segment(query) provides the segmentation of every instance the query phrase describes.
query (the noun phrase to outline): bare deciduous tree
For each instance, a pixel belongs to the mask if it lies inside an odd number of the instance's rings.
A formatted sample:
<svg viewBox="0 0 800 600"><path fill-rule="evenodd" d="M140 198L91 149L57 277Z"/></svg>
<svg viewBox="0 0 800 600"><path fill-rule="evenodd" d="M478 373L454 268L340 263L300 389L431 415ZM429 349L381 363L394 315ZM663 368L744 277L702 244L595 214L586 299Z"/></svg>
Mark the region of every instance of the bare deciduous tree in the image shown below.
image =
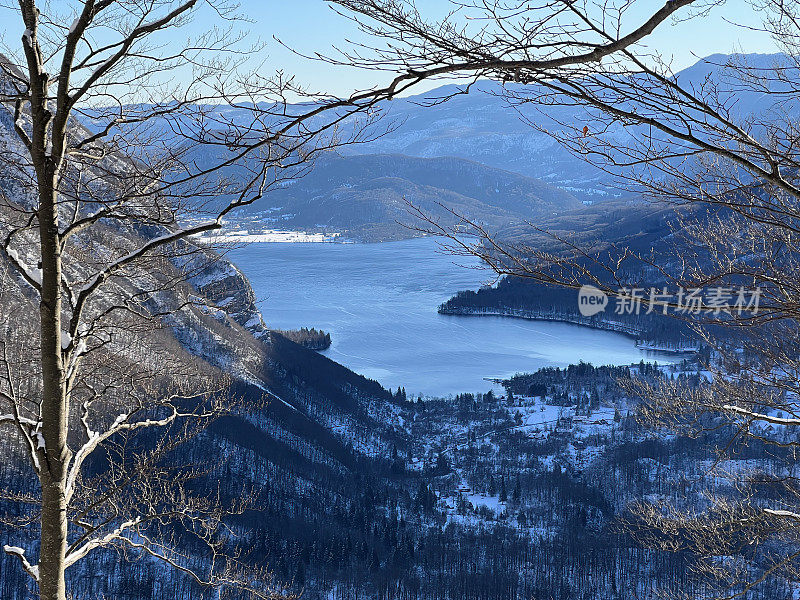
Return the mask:
<svg viewBox="0 0 800 600"><path fill-rule="evenodd" d="M248 506L211 495L192 494L186 485L202 473L171 464L169 455L179 442L195 438L211 420L235 408L222 373L210 373L163 330L162 318L181 325L179 314L197 301L185 277L215 259L186 238L220 228L230 213L259 199L286 174L305 170L318 151L356 141L375 117L370 108L382 93L372 91L345 99L305 96L312 101L293 108L286 101L305 94L289 77L241 73L240 67L256 48L243 46L235 4L222 0L84 0L56 5L24 0L1 5L5 18L17 18L22 46L5 48L0 64L0 115L11 134L2 138L3 202L0 247L10 286L3 300L4 329L0 365L0 426L9 431L40 485L41 495L29 498L12 493L8 497L35 503L30 522L41 525L37 562L31 562L24 548L9 544L5 548L35 582L42 599L65 600L65 571L98 548L112 547L146 553L184 571L201 584L235 587L262 598L273 594L265 573L244 572L234 556L226 555L225 520ZM209 550L203 561L181 554L179 543L169 541L169 523L177 524ZM221 25L188 37L183 27L197 16ZM86 467L102 451L105 468L100 475L87 476ZM343 140L334 130L345 118L358 120ZM153 443L143 449L141 433Z"/></svg>

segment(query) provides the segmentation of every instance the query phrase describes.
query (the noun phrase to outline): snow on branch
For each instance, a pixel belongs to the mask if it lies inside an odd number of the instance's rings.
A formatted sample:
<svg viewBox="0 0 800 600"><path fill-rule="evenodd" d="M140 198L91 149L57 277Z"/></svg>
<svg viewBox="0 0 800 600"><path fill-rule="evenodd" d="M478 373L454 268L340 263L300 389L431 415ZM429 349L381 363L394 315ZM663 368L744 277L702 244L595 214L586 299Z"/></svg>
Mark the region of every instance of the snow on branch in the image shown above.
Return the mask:
<svg viewBox="0 0 800 600"><path fill-rule="evenodd" d="M37 291L41 292L42 276L42 272L40 268L34 268L30 267L21 259L16 251L12 248L6 246L2 247L9 261L22 276L27 283Z"/></svg>
<svg viewBox="0 0 800 600"><path fill-rule="evenodd" d="M767 509L763 509L765 513L770 515L779 517L788 518L800 521L800 514L792 511L783 510Z"/></svg>
<svg viewBox="0 0 800 600"><path fill-rule="evenodd" d="M65 558L65 568L70 566L86 556L90 552L94 549L107 546L112 542L124 539L122 533L129 529L138 525L141 521L141 517L139 517L123 522L120 526L105 535L99 537L88 541L75 550L69 553Z"/></svg>
<svg viewBox="0 0 800 600"><path fill-rule="evenodd" d="M28 575L38 582L39 578L39 569L38 565L31 565L25 556L25 550L15 546L5 545L3 549L6 554L16 557L20 562L23 568Z"/></svg>
<svg viewBox="0 0 800 600"><path fill-rule="evenodd" d="M37 421L23 417L18 417L14 415L10 414L0 414L0 424L5 423L10 423L15 424L22 425L31 429L31 430L35 430L39 425Z"/></svg>
<svg viewBox="0 0 800 600"><path fill-rule="evenodd" d="M722 407L723 409L748 418L754 420L765 422L778 425L800 425L800 419L796 418L787 418L777 417L762 413L759 413L736 406L727 404Z"/></svg>
<svg viewBox="0 0 800 600"><path fill-rule="evenodd" d="M19 414L17 406L13 404L14 414L0 414L0 425L5 424L11 424L15 426L24 438L30 459L36 473L40 473L40 464L38 452L45 449L44 441L40 429L42 424L38 421L24 417Z"/></svg>

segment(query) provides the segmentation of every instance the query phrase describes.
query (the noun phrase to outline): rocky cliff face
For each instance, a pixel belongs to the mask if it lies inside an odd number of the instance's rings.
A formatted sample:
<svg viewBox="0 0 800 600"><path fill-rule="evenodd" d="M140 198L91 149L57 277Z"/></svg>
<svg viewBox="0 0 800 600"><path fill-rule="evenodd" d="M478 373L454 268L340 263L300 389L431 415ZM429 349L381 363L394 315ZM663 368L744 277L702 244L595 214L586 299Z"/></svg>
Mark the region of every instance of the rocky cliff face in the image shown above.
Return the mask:
<svg viewBox="0 0 800 600"><path fill-rule="evenodd" d="M235 322L261 340L267 339L267 328L261 314L256 305L256 297L249 282L242 272L232 263L217 255L212 251L208 250L202 253L188 280L201 295L227 314Z"/></svg>

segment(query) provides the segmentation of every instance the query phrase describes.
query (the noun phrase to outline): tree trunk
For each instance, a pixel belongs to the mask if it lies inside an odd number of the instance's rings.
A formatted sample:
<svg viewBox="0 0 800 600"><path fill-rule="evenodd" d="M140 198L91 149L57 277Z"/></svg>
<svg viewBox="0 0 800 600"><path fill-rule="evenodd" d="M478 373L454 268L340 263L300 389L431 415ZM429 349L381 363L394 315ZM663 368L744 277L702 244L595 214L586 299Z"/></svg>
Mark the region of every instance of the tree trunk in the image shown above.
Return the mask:
<svg viewBox="0 0 800 600"><path fill-rule="evenodd" d="M65 600L65 556L67 531L66 512L66 505L64 497L64 480L42 477L42 489L41 548L39 560L39 587L41 600Z"/></svg>
<svg viewBox="0 0 800 600"><path fill-rule="evenodd" d="M57 204L60 172L66 131L66 118L53 119L48 91L49 77L45 71L41 51L36 40L39 14L34 2L21 2L21 6L27 30L23 40L28 66L30 96L31 132L29 147L33 166L36 173L39 205L37 213L39 232L41 269L40 312L40 350L42 382L40 411L41 427L36 441L42 499L39 569L39 591L41 600L66 600L65 583L65 556L67 545L66 469L70 458L67 443L68 399L61 343L62 277L61 245ZM56 106L61 105L65 99L59 96Z"/></svg>
<svg viewBox="0 0 800 600"><path fill-rule="evenodd" d="M40 453L41 471L40 479L42 490L41 540L39 563L39 587L41 600L65 600L65 555L67 542L66 487L66 468L69 450L66 442L68 410L65 375L61 349L61 258L56 201L55 175L52 165L46 165L42 174L46 180L40 188L39 228L41 246L42 276L40 312L42 391L41 407L44 448Z"/></svg>

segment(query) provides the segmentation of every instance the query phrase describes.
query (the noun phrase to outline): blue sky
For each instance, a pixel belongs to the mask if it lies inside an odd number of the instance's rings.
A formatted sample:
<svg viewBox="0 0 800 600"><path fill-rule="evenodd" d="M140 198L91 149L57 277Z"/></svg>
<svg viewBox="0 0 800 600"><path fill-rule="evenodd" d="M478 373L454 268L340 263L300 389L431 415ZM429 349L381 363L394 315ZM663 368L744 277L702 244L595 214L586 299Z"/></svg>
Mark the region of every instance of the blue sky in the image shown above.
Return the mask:
<svg viewBox="0 0 800 600"><path fill-rule="evenodd" d="M269 73L279 70L296 75L297 79L310 89L344 96L353 90L367 88L387 80L389 75L320 63L297 56L273 41L274 35L302 54L329 53L334 45L346 45L346 39L364 40L353 24L335 13L324 0L240 0L241 12L251 19L251 36L259 38L266 44L265 51L252 58L252 65L264 65L262 69ZM676 70L691 65L699 58L715 53L746 52L774 52L775 48L768 35L739 27L728 21L749 25L758 25L761 20L746 0L729 0L709 10L708 15L685 22L664 24L649 40L648 46L671 58ZM23 27L16 10L5 8L0 15L4 27L0 34L11 47L18 46ZM446 0L417 0L417 6L425 17L435 18L442 16L449 4ZM206 10L200 12L197 19L183 32L185 36L203 31L213 23L214 14ZM49 6L68 13L81 4L75 0L53 0ZM643 11L660 5L660 0L638 0ZM441 80L426 87L442 85Z"/></svg>
<svg viewBox="0 0 800 600"><path fill-rule="evenodd" d="M665 23L648 42L648 46L673 59L676 68L681 69L694 63L697 59L714 53L747 52L776 52L770 36L735 26L731 22L749 25L759 25L761 19L745 0L729 0L711 9L708 15L679 23ZM358 39L358 33L348 21L335 14L323 0L260 1L246 0L241 5L256 22L255 28L266 42L271 35L276 35L293 48L303 53L326 52L334 45L341 45L346 37ZM303 60L282 49L276 44L269 44L267 65L294 73L307 84L339 94L343 94L355 88L369 87L381 78L380 74L330 66ZM440 16L448 4L445 0L418 0L417 5L423 15ZM640 5L654 7L661 2L639 1Z"/></svg>

